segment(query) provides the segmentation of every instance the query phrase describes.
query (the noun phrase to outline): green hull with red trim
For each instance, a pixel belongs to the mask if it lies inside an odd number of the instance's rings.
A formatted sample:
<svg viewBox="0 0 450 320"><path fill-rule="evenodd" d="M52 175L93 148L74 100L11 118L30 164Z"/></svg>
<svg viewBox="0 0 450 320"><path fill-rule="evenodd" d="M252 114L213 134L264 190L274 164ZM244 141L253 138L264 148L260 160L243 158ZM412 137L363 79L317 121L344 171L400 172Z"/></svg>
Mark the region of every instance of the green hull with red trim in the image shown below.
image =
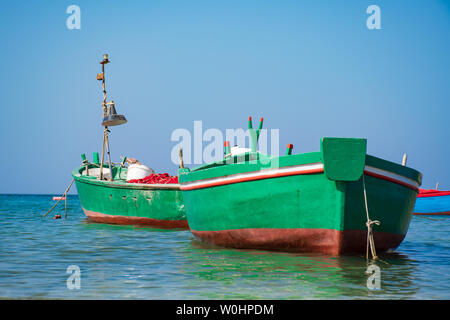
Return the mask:
<svg viewBox="0 0 450 320"><path fill-rule="evenodd" d="M179 170L179 179L190 228L194 235L203 240L221 246L303 252L319 252L329 254L365 252L367 235L366 214L363 189L363 175L367 195L368 209L371 220L378 220L382 224L373 226L376 249L380 251L396 248L404 238L408 229L422 175L416 170L375 157L366 154L366 139L323 138L320 152L274 157L252 152L190 170L184 168Z"/></svg>
<svg viewBox="0 0 450 320"><path fill-rule="evenodd" d="M100 223L146 225L164 228L188 228L187 220L181 192L178 184L148 184L126 183L126 168L113 166L113 181L100 180L95 176L89 176L85 174L85 167L83 166L73 171L72 175L74 179L82 208L87 217L91 221ZM89 169L94 169L99 167L91 164ZM104 170L109 173L109 168Z"/></svg>

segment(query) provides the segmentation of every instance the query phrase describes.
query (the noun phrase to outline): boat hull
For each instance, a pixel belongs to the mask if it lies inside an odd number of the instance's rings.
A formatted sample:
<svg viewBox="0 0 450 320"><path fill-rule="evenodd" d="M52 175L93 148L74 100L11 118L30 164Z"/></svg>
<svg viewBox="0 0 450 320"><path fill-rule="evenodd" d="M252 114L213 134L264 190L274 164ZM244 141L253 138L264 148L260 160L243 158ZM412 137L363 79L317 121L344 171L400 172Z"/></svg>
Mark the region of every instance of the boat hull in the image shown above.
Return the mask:
<svg viewBox="0 0 450 320"><path fill-rule="evenodd" d="M164 228L178 228L187 229L189 228L187 220L166 220L143 217L131 216L113 215L96 212L82 208L85 214L89 221L97 223L115 224L124 225L133 225L150 226Z"/></svg>
<svg viewBox="0 0 450 320"><path fill-rule="evenodd" d="M355 181L338 181L330 179L326 172L321 153L308 154L279 157L279 168L261 170L259 163L240 163L210 168L203 173L199 172L180 174L181 188L191 232L201 240L221 246L238 248L261 249L297 252L316 252L334 255L365 252L367 243L367 221L364 198L363 175ZM370 219L381 221L380 225L373 226L375 243L377 251L384 251L398 247L407 233L420 183L421 175L416 171L375 157L367 156L363 173Z"/></svg>
<svg viewBox="0 0 450 320"><path fill-rule="evenodd" d="M366 248L367 230L350 230L340 231L332 229L327 229L299 228L295 229L283 228L250 228L246 229L241 229L214 231L197 231L191 230L194 235L198 238L215 245L240 249L250 249L273 250L291 252L312 252L335 255L346 253L355 253L364 252ZM377 251L384 251L398 247L406 235L381 232L376 232L374 238Z"/></svg>
<svg viewBox="0 0 450 320"><path fill-rule="evenodd" d="M82 209L89 221L100 223L142 225L166 228L188 228L182 195L179 189L179 185L156 185L134 184L126 183L118 181L101 181L92 177L81 176L75 173L74 176L76 186Z"/></svg>
<svg viewBox="0 0 450 320"><path fill-rule="evenodd" d="M436 195L428 196L418 196L414 210L414 215L450 215L450 194L446 194L449 192L441 192L443 193L436 192Z"/></svg>

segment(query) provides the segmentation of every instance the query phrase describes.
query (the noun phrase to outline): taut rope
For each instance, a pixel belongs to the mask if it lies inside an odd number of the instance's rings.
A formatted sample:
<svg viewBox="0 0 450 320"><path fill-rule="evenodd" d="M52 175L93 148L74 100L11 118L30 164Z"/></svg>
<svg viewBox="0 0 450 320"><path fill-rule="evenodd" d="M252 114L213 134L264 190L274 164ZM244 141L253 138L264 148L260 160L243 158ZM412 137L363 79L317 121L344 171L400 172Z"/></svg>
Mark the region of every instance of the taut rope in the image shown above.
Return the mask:
<svg viewBox="0 0 450 320"><path fill-rule="evenodd" d="M363 172L362 179L363 183L363 187L365 206L366 215L367 221L366 220L367 232L367 236L366 255L366 259L369 259L369 245L371 252L373 260L378 258L376 254L375 244L373 235L372 224L379 225L381 224L381 222L377 220L371 220L369 216L369 215L366 190L364 174Z"/></svg>

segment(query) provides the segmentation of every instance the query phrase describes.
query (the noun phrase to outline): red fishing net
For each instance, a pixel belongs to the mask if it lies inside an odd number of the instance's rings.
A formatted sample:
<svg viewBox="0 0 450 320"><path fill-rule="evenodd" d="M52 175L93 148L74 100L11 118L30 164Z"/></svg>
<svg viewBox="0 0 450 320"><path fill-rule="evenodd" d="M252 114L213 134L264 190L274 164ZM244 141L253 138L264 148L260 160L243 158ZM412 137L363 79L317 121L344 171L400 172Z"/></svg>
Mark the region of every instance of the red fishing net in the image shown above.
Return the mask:
<svg viewBox="0 0 450 320"><path fill-rule="evenodd" d="M178 182L178 177L176 176L171 176L167 173L164 173L160 174L151 174L141 179L136 179L126 181L129 183L155 184L177 184Z"/></svg>

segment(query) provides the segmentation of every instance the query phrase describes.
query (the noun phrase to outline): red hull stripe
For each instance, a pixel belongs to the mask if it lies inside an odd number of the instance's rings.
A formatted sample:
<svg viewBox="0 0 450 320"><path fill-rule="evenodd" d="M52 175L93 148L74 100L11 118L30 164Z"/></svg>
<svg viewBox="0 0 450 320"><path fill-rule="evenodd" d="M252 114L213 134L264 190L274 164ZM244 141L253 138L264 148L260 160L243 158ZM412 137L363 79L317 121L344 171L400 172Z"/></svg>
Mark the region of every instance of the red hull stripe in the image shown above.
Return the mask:
<svg viewBox="0 0 450 320"><path fill-rule="evenodd" d="M284 228L251 228L247 229L238 229L214 231L202 231L190 230L196 237L204 241L215 245L243 249L255 249L298 252L314 252L326 254L337 255L347 253L362 253L366 251L367 230L353 230L339 231L331 229ZM398 247L404 238L405 235L374 231L375 246L379 252Z"/></svg>
<svg viewBox="0 0 450 320"><path fill-rule="evenodd" d="M163 220L150 218L130 216L110 215L92 211L82 208L89 221L100 223L114 224L127 225L135 225L150 226L164 228L178 228L189 229L187 220Z"/></svg>
<svg viewBox="0 0 450 320"><path fill-rule="evenodd" d="M308 174L324 173L324 168L322 163L314 163L308 164L257 171L238 174L222 177L200 180L181 184L180 190L185 191L220 186L237 183L273 178L288 176ZM366 166L364 172L367 175L402 185L418 192L419 183L413 180L397 174L377 168Z"/></svg>

